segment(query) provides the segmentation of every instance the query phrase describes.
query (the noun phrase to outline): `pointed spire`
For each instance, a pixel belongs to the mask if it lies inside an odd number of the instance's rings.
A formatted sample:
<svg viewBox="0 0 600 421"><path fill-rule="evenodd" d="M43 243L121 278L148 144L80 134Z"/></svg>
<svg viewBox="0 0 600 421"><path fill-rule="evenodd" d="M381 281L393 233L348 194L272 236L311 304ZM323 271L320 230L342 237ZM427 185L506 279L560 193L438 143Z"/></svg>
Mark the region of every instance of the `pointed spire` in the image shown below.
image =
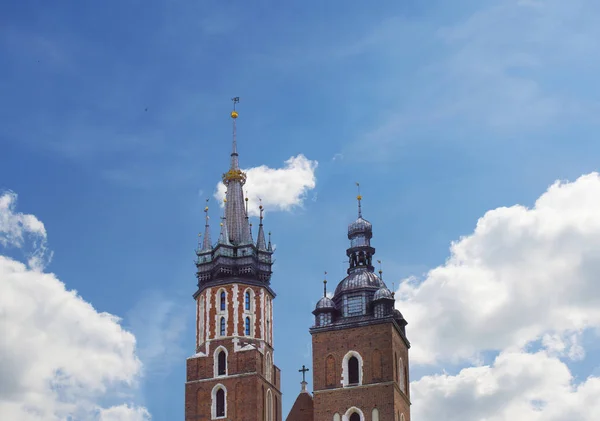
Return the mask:
<svg viewBox="0 0 600 421"><path fill-rule="evenodd" d="M260 250L264 250L263 251L267 250L264 232L263 227L263 206L261 205L259 206L260 214L260 219L259 228L256 247Z"/></svg>
<svg viewBox="0 0 600 421"><path fill-rule="evenodd" d="M362 197L360 193L360 186L358 182L356 182L356 184L358 192L357 196L358 206L358 217L361 218L362 218L362 214L361 203Z"/></svg>
<svg viewBox="0 0 600 421"><path fill-rule="evenodd" d="M233 110L231 113L232 122L233 130L232 150L231 157L231 165L230 170L238 170L239 166L237 149L236 130L236 121L238 114L235 109L235 105L239 102L239 97L232 98L233 104Z"/></svg>
<svg viewBox="0 0 600 421"><path fill-rule="evenodd" d="M236 134L236 120L238 117L238 113L235 109L235 105L239 102L239 97L232 98L234 108L231 114L233 124L233 136L230 168L227 173L223 174L223 182L227 188L226 197L228 201L225 206L226 219L227 228L229 236L229 240L232 244L239 245L248 243L247 235L248 229L248 222L244 210L244 197L242 187L246 181L246 174L239 169Z"/></svg>
<svg viewBox="0 0 600 421"><path fill-rule="evenodd" d="M212 247L211 240L209 224L209 220L208 211L209 210L208 206L205 206L204 213L205 211L205 230L202 248L201 251L210 251ZM207 203L210 199L206 199Z"/></svg>
<svg viewBox="0 0 600 421"><path fill-rule="evenodd" d="M229 238L227 227L227 220L225 212L224 211L224 216L222 217L222 221L220 225L221 229L218 241L219 244L227 245L231 245ZM224 199L225 207L227 207L227 199Z"/></svg>
<svg viewBox="0 0 600 421"><path fill-rule="evenodd" d="M244 233L241 244L253 244L251 229L251 225L249 221L248 206L248 201L249 201L248 197L245 197L245 216Z"/></svg>

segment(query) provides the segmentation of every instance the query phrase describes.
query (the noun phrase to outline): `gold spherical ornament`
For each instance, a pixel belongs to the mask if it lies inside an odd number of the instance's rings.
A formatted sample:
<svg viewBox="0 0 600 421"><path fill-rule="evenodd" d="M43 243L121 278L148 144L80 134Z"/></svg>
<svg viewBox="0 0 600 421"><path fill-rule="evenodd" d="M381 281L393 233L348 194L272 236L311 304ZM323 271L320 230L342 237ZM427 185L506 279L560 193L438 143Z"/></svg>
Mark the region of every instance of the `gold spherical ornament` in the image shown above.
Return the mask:
<svg viewBox="0 0 600 421"><path fill-rule="evenodd" d="M207 211L209 211L207 210L209 209L207 205L204 210Z"/></svg>
<svg viewBox="0 0 600 421"><path fill-rule="evenodd" d="M235 110L231 112L231 118L236 119L238 116L237 110L236 112Z"/></svg>
<svg viewBox="0 0 600 421"><path fill-rule="evenodd" d="M245 197L245 201L248 201L250 199L246 198Z"/></svg>
<svg viewBox="0 0 600 421"><path fill-rule="evenodd" d="M362 200L362 196L360 195L358 195L357 198L357 200Z"/></svg>
<svg viewBox="0 0 600 421"><path fill-rule="evenodd" d="M224 200L223 198L223 202L226 203L227 201L226 197Z"/></svg>
<svg viewBox="0 0 600 421"><path fill-rule="evenodd" d="M223 225L223 223L220 223L221 228Z"/></svg>

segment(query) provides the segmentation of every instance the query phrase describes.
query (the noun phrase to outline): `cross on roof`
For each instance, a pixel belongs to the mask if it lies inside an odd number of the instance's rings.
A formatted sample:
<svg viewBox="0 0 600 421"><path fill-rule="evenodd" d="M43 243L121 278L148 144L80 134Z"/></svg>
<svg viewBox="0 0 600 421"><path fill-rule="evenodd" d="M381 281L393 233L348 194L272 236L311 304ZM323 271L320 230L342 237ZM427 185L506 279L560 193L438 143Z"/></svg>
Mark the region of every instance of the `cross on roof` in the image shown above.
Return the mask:
<svg viewBox="0 0 600 421"><path fill-rule="evenodd" d="M302 372L303 380L304 383L305 381L305 373L309 371L309 369L304 366L306 365L304 365L301 367L303 368L297 371Z"/></svg>

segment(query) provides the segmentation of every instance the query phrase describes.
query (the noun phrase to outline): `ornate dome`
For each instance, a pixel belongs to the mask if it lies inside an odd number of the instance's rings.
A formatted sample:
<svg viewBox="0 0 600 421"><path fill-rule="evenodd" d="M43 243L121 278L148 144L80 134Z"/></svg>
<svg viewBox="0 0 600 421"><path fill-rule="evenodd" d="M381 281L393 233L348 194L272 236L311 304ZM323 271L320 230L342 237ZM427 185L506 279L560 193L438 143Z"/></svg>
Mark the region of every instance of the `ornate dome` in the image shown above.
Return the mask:
<svg viewBox="0 0 600 421"><path fill-rule="evenodd" d="M333 301L329 298L327 297L323 297L317 302L315 310L335 309L335 305Z"/></svg>
<svg viewBox="0 0 600 421"><path fill-rule="evenodd" d="M335 291L334 297L339 295L339 294L355 290L368 289L376 289L385 288L385 285L381 279L375 274L367 270L355 270L339 283Z"/></svg>
<svg viewBox="0 0 600 421"><path fill-rule="evenodd" d="M361 233L372 233L372 224L361 216L359 216L358 219L351 223L348 227L348 236L351 237L356 234Z"/></svg>
<svg viewBox="0 0 600 421"><path fill-rule="evenodd" d="M373 301L384 299L394 300L394 299L390 290L386 287L382 287L375 292L373 299Z"/></svg>

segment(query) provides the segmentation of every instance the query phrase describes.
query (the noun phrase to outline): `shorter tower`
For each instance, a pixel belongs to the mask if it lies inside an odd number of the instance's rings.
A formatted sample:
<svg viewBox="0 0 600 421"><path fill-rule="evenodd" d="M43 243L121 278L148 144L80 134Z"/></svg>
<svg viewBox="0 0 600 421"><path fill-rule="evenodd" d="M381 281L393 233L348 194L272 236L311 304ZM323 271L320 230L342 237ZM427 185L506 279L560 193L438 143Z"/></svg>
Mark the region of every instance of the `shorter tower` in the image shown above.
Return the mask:
<svg viewBox="0 0 600 421"><path fill-rule="evenodd" d="M362 217L361 202L362 196L358 195L358 218L348 226L349 247L346 252L349 260L347 275L337 286L331 299L325 294L318 302L314 311L315 325L309 330L312 336L314 421L410 421L410 398L408 372L408 352L410 345L405 332L406 321L400 312L394 309L394 295L387 287L382 278L382 273L376 276L372 262L375 249L371 246L372 224Z"/></svg>

